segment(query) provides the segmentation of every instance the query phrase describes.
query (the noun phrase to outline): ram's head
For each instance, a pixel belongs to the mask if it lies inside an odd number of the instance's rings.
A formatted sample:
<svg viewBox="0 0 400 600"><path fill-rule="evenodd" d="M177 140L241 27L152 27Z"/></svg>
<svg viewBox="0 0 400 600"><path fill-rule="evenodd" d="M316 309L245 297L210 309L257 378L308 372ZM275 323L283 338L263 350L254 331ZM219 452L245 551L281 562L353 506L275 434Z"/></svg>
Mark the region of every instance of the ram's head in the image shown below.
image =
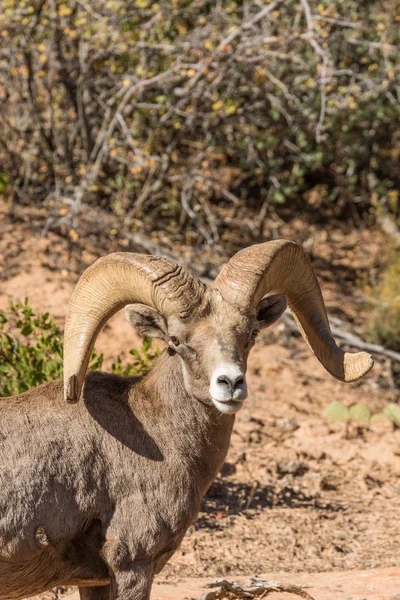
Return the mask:
<svg viewBox="0 0 400 600"><path fill-rule="evenodd" d="M125 305L127 319L140 333L163 339L168 344L167 353L180 356L186 390L201 402L213 404L223 413L234 413L240 408L247 394L245 375L248 355L259 330L273 323L282 313L288 304L306 341L320 362L337 379L347 382L355 381L369 371L373 363L371 357L365 353L350 354L341 350L332 338L320 289L309 259L302 249L293 242L279 240L249 247L239 252L225 265L212 285L206 286L177 264L164 258L130 253L115 253L98 260L83 274L72 296L65 330L65 398L72 403L79 399L90 355L99 331L112 315Z"/></svg>

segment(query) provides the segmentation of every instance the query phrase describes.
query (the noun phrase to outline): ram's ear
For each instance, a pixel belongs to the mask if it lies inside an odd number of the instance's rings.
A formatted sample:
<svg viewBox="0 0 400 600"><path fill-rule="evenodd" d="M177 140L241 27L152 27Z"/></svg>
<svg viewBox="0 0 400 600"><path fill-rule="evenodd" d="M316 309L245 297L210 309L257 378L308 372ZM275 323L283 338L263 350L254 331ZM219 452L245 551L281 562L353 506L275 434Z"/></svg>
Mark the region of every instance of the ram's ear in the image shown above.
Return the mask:
<svg viewBox="0 0 400 600"><path fill-rule="evenodd" d="M168 333L166 320L164 318L159 312L143 304L130 304L125 307L125 317L132 327L136 329L141 335L160 339L167 342L169 338Z"/></svg>
<svg viewBox="0 0 400 600"><path fill-rule="evenodd" d="M287 307L287 299L285 295L281 294L274 294L266 297L262 299L257 308L257 317L259 324L260 329L262 329L269 326L277 320L283 313Z"/></svg>

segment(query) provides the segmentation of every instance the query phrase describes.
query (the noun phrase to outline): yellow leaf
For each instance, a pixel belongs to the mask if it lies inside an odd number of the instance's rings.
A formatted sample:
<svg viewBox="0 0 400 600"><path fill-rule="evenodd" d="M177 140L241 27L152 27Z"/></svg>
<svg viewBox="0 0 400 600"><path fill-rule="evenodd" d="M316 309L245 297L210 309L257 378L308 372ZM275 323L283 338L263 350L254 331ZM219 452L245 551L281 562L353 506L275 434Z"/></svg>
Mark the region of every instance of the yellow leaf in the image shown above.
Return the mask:
<svg viewBox="0 0 400 600"><path fill-rule="evenodd" d="M72 228L69 232L69 236L72 241L74 242L78 241L79 237L78 233L73 229Z"/></svg>
<svg viewBox="0 0 400 600"><path fill-rule="evenodd" d="M231 105L226 107L225 110L225 114L227 115L231 115L236 113L238 106L234 104Z"/></svg>
<svg viewBox="0 0 400 600"><path fill-rule="evenodd" d="M186 73L188 77L194 77L192 76L196 75L197 71L194 69L190 69L186 71L188 72Z"/></svg>
<svg viewBox="0 0 400 600"><path fill-rule="evenodd" d="M388 194L389 200L393 211L397 211L398 202L399 198L399 191L397 190L389 190L387 194Z"/></svg>
<svg viewBox="0 0 400 600"><path fill-rule="evenodd" d="M212 106L212 108L215 112L216 111L220 110L223 106L223 102L221 100L217 100Z"/></svg>
<svg viewBox="0 0 400 600"><path fill-rule="evenodd" d="M135 175L141 173L143 169L143 167L139 165L140 166L132 167L130 170L131 174Z"/></svg>
<svg viewBox="0 0 400 600"><path fill-rule="evenodd" d="M66 4L61 4L58 9L58 13L60 17L63 17L71 15L73 11L72 7L70 7Z"/></svg>
<svg viewBox="0 0 400 600"><path fill-rule="evenodd" d="M186 23L182 22L176 24L176 29L178 30L179 34L183 35L187 33L188 29Z"/></svg>
<svg viewBox="0 0 400 600"><path fill-rule="evenodd" d="M260 85L266 82L268 78L265 72L262 68L259 68L255 71L254 76L254 80L256 84Z"/></svg>
<svg viewBox="0 0 400 600"><path fill-rule="evenodd" d="M377 28L378 31L384 31L386 28L385 24L381 23L378 23Z"/></svg>
<svg viewBox="0 0 400 600"><path fill-rule="evenodd" d="M387 74L390 79L394 78L395 76L395 71L393 70L389 70Z"/></svg>

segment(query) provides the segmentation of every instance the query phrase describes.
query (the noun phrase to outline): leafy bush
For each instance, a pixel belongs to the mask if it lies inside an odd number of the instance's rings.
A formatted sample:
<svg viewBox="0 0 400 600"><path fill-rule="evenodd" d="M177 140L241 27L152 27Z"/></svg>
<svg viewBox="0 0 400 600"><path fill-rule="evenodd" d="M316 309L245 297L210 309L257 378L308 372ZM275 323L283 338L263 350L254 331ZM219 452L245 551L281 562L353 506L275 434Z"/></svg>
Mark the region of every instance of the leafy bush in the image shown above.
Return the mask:
<svg viewBox="0 0 400 600"><path fill-rule="evenodd" d="M61 331L49 314L35 314L26 298L25 301L16 303L10 302L9 309L0 313L0 397L8 396L21 393L43 383L62 377L63 373L63 341ZM130 353L135 357L131 363L123 365L120 356L112 366L111 371L116 374L124 376L139 376L146 372L150 367L158 351L151 352L151 339L144 338L141 350L132 349ZM100 370L103 362L103 355L97 353L94 349L89 366L89 370Z"/></svg>
<svg viewBox="0 0 400 600"><path fill-rule="evenodd" d="M124 365L121 358L119 355L116 360L112 365L112 373L125 377L139 376L149 370L154 360L160 353L160 349L151 350L152 340L151 338L145 336L142 341L142 347L138 350L134 348L130 349L129 353L134 357L132 362Z"/></svg>
<svg viewBox="0 0 400 600"><path fill-rule="evenodd" d="M391 253L377 283L374 287L367 290L372 307L368 315L364 329L367 337L373 342L395 350L400 350L400 253L398 250Z"/></svg>
<svg viewBox="0 0 400 600"><path fill-rule="evenodd" d="M269 208L282 204L293 210L306 205L313 210L330 207L336 215L348 210L357 220L363 211L388 211L399 219L400 59L400 14L396 0L357 1L303 0L222 0L218 2L190 0L98 0L94 2L66 1L4 0L0 21L0 196L26 202L46 202L56 216L72 225L71 236L76 236L82 200L125 215L133 228L143 222L151 228L175 234L186 229L191 239L217 243L233 216L244 215L243 223L254 235Z"/></svg>

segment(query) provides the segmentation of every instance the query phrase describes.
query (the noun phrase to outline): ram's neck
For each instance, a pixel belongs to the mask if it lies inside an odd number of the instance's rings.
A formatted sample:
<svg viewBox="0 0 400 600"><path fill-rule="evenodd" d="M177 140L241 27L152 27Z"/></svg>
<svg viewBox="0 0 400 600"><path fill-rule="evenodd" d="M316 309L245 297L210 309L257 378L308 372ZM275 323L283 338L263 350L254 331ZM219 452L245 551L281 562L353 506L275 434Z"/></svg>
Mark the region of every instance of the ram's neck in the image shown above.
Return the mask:
<svg viewBox="0 0 400 600"><path fill-rule="evenodd" d="M234 415L223 415L214 407L204 403L191 396L185 388L180 357L176 355L171 356L164 352L156 361L151 370L136 386L132 398L132 409L150 435L152 435L166 456L172 454L190 465L196 472L196 478L203 494L217 474L223 463L228 450L234 419Z"/></svg>

